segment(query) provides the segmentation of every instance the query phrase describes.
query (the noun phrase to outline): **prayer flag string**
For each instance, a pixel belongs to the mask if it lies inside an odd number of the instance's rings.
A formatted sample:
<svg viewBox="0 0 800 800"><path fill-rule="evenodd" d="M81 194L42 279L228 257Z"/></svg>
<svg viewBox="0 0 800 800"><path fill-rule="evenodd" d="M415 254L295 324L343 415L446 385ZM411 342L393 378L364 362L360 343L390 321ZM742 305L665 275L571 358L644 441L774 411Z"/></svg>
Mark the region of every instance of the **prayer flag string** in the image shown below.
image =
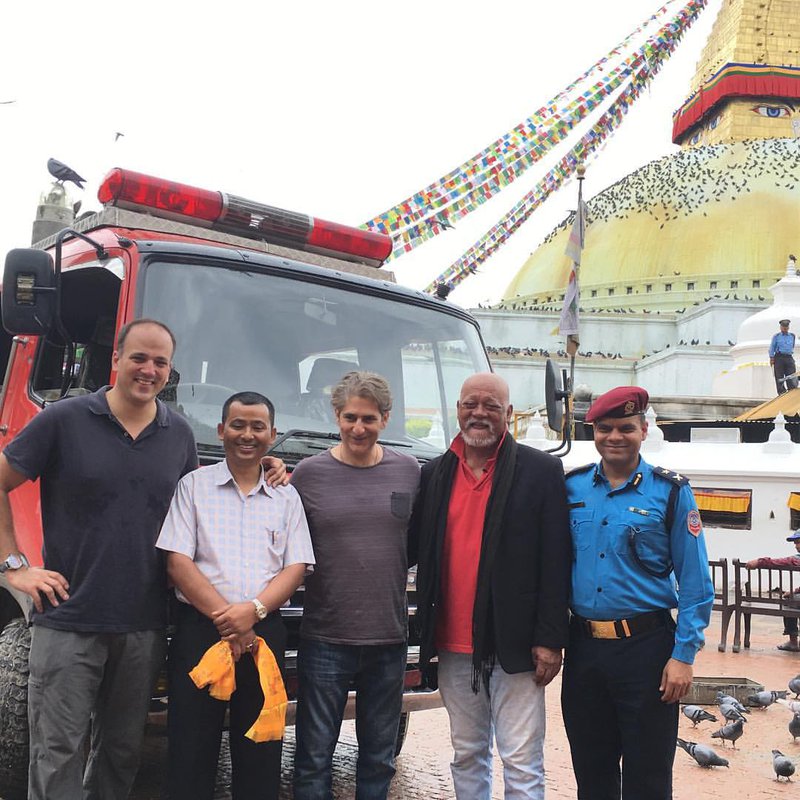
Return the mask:
<svg viewBox="0 0 800 800"><path fill-rule="evenodd" d="M368 229L390 234L396 239L393 257L398 256L449 227L456 216L460 217L476 208L513 180L565 138L576 124L582 120L641 65L640 51L632 52L614 67L610 65L625 52L629 43L668 11L670 6L679 0L669 0L607 54L566 87L532 115L477 154L438 180L362 226ZM597 73L604 73L593 85L570 100L575 91Z"/></svg>
<svg viewBox="0 0 800 800"><path fill-rule="evenodd" d="M706 6L707 0L690 0L676 16L647 41L640 51L639 67L631 76L630 81L595 124L537 185L520 200L511 210L429 285L425 290L432 293L439 283L453 288L468 277L504 244L545 200L571 177L578 164L597 152L608 137L621 123L631 106L650 83L674 50L684 34ZM423 231L420 225L410 235L422 240L430 237L428 231L442 224L440 220L424 226L428 229ZM476 199L479 204L489 198L479 195ZM465 208L458 212L462 216L469 212Z"/></svg>

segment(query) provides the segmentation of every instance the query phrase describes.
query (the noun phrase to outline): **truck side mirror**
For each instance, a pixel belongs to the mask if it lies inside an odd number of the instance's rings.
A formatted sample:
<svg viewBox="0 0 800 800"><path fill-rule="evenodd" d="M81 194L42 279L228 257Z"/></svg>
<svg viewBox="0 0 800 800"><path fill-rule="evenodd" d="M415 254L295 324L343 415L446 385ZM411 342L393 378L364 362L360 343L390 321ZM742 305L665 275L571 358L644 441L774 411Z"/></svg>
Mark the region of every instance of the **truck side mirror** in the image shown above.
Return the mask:
<svg viewBox="0 0 800 800"><path fill-rule="evenodd" d="M571 393L572 379L564 370L560 376L559 371L554 362L548 358L546 362L545 377L545 398L548 417L548 426L553 430L561 433L561 443L555 448L547 450L548 453L562 457L570 452L572 444L571 417Z"/></svg>
<svg viewBox="0 0 800 800"><path fill-rule="evenodd" d="M52 257L43 250L18 248L10 250L6 258L3 280L2 301L2 325L9 334L36 335L46 334L52 326L55 318L57 295L56 281Z"/></svg>
<svg viewBox="0 0 800 800"><path fill-rule="evenodd" d="M547 413L548 427L557 433L562 433L564 415L563 402L568 393L564 391L558 369L552 360L548 358L545 367L545 397Z"/></svg>

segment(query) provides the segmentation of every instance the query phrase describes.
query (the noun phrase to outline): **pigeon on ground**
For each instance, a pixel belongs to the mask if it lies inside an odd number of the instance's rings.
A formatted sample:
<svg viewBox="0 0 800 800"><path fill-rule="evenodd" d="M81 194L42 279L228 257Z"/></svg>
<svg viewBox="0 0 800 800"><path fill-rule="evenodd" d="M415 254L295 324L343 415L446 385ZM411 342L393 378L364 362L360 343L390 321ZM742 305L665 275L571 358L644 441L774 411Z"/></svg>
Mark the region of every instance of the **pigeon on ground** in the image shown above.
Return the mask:
<svg viewBox="0 0 800 800"><path fill-rule="evenodd" d="M778 699L776 702L786 707L793 713L800 713L800 701L792 700L788 700Z"/></svg>
<svg viewBox="0 0 800 800"><path fill-rule="evenodd" d="M677 740L678 745L688 753L701 767L708 768L715 766L729 766L728 760L721 757L710 747L700 744L683 740L679 738Z"/></svg>
<svg viewBox="0 0 800 800"><path fill-rule="evenodd" d="M773 762L773 768L776 774L776 780L780 780L781 777L786 777L787 781L790 781L790 777L795 771L795 764L778 750L772 750Z"/></svg>
<svg viewBox="0 0 800 800"><path fill-rule="evenodd" d="M734 696L718 691L717 694L717 704L721 707L723 703L731 705L743 714L747 714L751 713L749 708L744 705Z"/></svg>
<svg viewBox="0 0 800 800"><path fill-rule="evenodd" d="M699 706L693 705L687 705L682 708L683 714L693 722L693 728L697 726L698 722L705 721L718 721L716 716L706 711Z"/></svg>
<svg viewBox="0 0 800 800"><path fill-rule="evenodd" d="M743 722L747 722L746 717L734 706L727 703L720 704L720 712L726 720L731 721L741 720Z"/></svg>
<svg viewBox="0 0 800 800"><path fill-rule="evenodd" d="M800 674L789 680L788 686L789 690L794 694L796 698L800 697Z"/></svg>
<svg viewBox="0 0 800 800"><path fill-rule="evenodd" d="M47 167L49 172L58 182L63 183L67 181L73 182L78 188L83 189L83 184L86 180L80 176L73 170L65 164L53 158L49 158L47 163Z"/></svg>
<svg viewBox="0 0 800 800"><path fill-rule="evenodd" d="M735 748L735 742L743 735L744 723L742 720L736 720L727 724L711 734L711 738L717 738L722 740L723 746L726 740L731 741L734 748Z"/></svg>
<svg viewBox="0 0 800 800"><path fill-rule="evenodd" d="M800 736L800 713L795 712L793 716L788 725L789 731L793 738L793 742L796 742L797 737Z"/></svg>
<svg viewBox="0 0 800 800"><path fill-rule="evenodd" d="M786 690L778 691L768 691L761 691L747 697L747 702L751 705L765 709L779 699L786 699L787 692Z"/></svg>

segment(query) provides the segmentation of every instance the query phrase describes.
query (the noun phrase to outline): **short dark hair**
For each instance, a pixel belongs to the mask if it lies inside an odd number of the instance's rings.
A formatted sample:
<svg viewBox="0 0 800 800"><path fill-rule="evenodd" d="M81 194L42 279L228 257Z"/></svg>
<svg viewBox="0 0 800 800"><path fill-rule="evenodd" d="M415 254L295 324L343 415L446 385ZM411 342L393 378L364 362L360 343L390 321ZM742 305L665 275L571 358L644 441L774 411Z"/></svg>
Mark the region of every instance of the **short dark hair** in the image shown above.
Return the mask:
<svg viewBox="0 0 800 800"><path fill-rule="evenodd" d="M177 345L175 337L170 328L164 322L150 318L137 318L127 323L121 327L117 335L116 348L118 352L123 350L125 341L128 335L132 329L138 326L146 324L156 325L164 330L169 336L171 340L173 349L173 356Z"/></svg>
<svg viewBox="0 0 800 800"><path fill-rule="evenodd" d="M252 391L244 391L233 394L225 401L222 408L222 424L226 422L229 412L231 406L234 402L238 402L245 406L264 405L267 407L270 417L272 427L275 427L275 411L274 404L265 395Z"/></svg>

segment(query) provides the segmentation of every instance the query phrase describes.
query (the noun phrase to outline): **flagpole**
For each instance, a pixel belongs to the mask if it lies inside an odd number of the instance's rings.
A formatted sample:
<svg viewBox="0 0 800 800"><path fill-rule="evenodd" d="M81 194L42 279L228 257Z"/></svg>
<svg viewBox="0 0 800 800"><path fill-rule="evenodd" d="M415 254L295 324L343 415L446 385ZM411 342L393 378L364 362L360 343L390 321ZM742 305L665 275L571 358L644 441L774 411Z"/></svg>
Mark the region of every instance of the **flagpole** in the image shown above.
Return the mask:
<svg viewBox="0 0 800 800"><path fill-rule="evenodd" d="M586 170L583 161L578 161L575 166L575 174L578 180L578 202L572 227L565 252L572 264L564 297L564 302L559 321L558 332L565 337L565 349L570 358L569 374L563 370L565 408L566 412L564 423L565 436L564 441L568 453L571 440L572 410L572 394L574 383L575 359L580 342L579 326L580 306L580 295L579 272L584 241L586 218L586 209L582 194L582 186Z"/></svg>
<svg viewBox="0 0 800 800"><path fill-rule="evenodd" d="M568 391L568 403L569 419L572 420L572 412L575 361L578 345L570 336L568 339L566 348L570 356L570 371ZM583 209L582 188L586 170L584 162L580 161L576 167L576 172L578 183L578 204L576 213L580 215ZM574 264L576 279L576 283L580 286L580 262ZM583 247L583 239L584 231L581 229L581 239L580 246Z"/></svg>

